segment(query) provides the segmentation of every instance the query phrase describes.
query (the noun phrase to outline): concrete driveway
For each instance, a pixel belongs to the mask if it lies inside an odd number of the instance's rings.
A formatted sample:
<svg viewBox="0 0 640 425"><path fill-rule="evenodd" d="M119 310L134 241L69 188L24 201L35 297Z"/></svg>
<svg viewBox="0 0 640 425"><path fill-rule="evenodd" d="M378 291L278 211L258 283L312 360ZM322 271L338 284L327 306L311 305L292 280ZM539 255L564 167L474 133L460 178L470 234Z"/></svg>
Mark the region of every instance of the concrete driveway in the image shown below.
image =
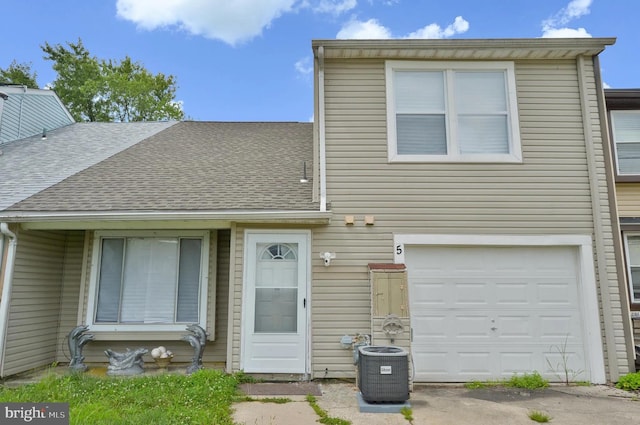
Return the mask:
<svg viewBox="0 0 640 425"><path fill-rule="evenodd" d="M530 411L539 411L551 416L550 424L575 425L628 425L640 423L640 396L606 386L575 387L555 386L548 389L535 391L498 387L484 389L468 390L460 386L415 386L410 399L414 425L529 425L536 424L527 416ZM268 394L269 397L284 396L294 401L283 404L246 402L234 404L234 419L238 424L255 425L317 425L319 417L302 395ZM316 397L318 405L331 417L341 418L349 421L354 425L406 425L410 424L401 413L361 413L356 399L357 389L353 383L322 383L318 384L322 395Z"/></svg>

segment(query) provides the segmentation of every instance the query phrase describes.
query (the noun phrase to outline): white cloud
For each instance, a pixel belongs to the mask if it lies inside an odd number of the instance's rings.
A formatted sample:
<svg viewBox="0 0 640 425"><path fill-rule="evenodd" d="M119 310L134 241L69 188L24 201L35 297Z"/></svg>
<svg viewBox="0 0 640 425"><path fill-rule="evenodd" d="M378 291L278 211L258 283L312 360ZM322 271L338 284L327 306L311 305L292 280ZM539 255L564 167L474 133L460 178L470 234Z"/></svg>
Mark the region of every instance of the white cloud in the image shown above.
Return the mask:
<svg viewBox="0 0 640 425"><path fill-rule="evenodd" d="M423 28L409 34L406 38L429 39L438 39L450 37L454 35L466 32L469 28L469 22L460 16L457 16L452 24L449 25L443 30L438 24L434 23L428 25Z"/></svg>
<svg viewBox="0 0 640 425"><path fill-rule="evenodd" d="M582 28L572 29L574 28L550 28L544 30L542 38L589 38L593 36L587 32L586 29Z"/></svg>
<svg viewBox="0 0 640 425"><path fill-rule="evenodd" d="M391 34L390 30L383 26L375 19L370 19L366 22L355 20L349 22L337 33L336 38L341 39L386 39L391 38Z"/></svg>
<svg viewBox="0 0 640 425"><path fill-rule="evenodd" d="M339 39L387 39L394 38L390 30L381 24L375 19L370 19L367 21L359 21L354 19L345 24L335 37ZM460 16L455 18L454 22L443 29L441 26L435 23L430 24L401 38L433 39L446 38L458 34L466 32L469 28L469 22Z"/></svg>
<svg viewBox="0 0 640 425"><path fill-rule="evenodd" d="M565 26L572 21L590 13L590 7L593 0L571 0L568 5L559 11L553 16L542 22L542 38L588 37L592 36L583 28L574 29Z"/></svg>
<svg viewBox="0 0 640 425"><path fill-rule="evenodd" d="M328 13L338 15L351 10L357 6L357 0L320 0L318 4L311 8L316 12L323 13Z"/></svg>
<svg viewBox="0 0 640 425"><path fill-rule="evenodd" d="M248 41L261 34L264 29L269 27L277 18L286 13L292 13L302 9L309 9L315 13L339 15L357 7L357 0L117 0L116 4L117 16L135 23L140 29L151 30L166 28L176 28L198 36L219 40L232 45Z"/></svg>
<svg viewBox="0 0 640 425"><path fill-rule="evenodd" d="M261 34L262 30L269 27L272 22L284 13L290 12L297 0L144 0L116 0L117 16L135 23L142 29L151 30L160 28L175 27L195 35L200 35L207 38L221 40L231 45L247 41Z"/></svg>
<svg viewBox="0 0 640 425"><path fill-rule="evenodd" d="M299 60L294 64L295 68L298 73L304 76L311 74L313 71L313 61L312 57L309 56Z"/></svg>

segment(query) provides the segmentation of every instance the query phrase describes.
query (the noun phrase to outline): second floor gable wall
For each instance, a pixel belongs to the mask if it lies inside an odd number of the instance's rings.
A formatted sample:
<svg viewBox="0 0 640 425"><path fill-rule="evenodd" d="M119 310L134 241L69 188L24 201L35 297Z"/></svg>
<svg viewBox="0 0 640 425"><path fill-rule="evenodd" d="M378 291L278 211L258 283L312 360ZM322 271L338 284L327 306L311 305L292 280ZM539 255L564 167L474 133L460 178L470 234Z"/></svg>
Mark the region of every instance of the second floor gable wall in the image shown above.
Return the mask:
<svg viewBox="0 0 640 425"><path fill-rule="evenodd" d="M513 232L591 232L593 228L592 190L602 190L606 204L606 173L600 121L600 85L596 56L612 39L592 39L585 42L578 40L489 41L479 45L479 40L391 41L314 42L314 48L319 52L316 78L323 77L317 105L318 138L325 148L326 198L334 213L373 215L412 227L425 225L435 230L467 228L469 232L509 229ZM394 80L393 67L406 71L408 84ZM429 93L429 102L420 102L420 94ZM594 172L598 175L599 184L593 187ZM434 101L430 93L444 93ZM396 95L403 90L408 102ZM400 136L409 141L401 148ZM402 149L409 154L398 160ZM439 79L435 85L427 81Z"/></svg>

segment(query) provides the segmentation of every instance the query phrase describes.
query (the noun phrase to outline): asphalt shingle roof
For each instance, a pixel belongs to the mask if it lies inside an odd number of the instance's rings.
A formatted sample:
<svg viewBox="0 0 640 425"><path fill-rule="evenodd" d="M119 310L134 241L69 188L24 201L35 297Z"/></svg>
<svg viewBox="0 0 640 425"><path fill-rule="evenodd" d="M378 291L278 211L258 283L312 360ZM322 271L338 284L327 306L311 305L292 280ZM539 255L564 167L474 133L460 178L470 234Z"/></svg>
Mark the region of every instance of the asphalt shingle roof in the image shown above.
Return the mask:
<svg viewBox="0 0 640 425"><path fill-rule="evenodd" d="M177 123L175 122L98 123L92 123L77 123L47 132L47 138L43 140L41 134L31 137L0 145L0 211L61 181L133 145L150 136Z"/></svg>
<svg viewBox="0 0 640 425"><path fill-rule="evenodd" d="M312 183L300 183L304 160L311 176L313 152L312 123L260 122L181 122L146 139L104 160L29 198L10 207L8 211L89 212L118 211L224 211L285 210L300 211L318 210L318 204L312 202Z"/></svg>

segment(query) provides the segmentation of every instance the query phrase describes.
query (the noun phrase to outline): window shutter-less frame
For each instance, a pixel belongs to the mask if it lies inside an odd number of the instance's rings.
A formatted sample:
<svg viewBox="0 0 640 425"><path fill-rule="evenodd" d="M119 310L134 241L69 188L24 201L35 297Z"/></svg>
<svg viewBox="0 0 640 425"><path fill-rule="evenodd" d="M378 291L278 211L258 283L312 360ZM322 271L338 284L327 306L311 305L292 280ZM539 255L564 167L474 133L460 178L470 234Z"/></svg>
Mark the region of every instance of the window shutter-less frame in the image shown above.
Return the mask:
<svg viewBox="0 0 640 425"><path fill-rule="evenodd" d="M611 111L611 116L613 135L615 145L618 173L620 175L640 175L640 111Z"/></svg>
<svg viewBox="0 0 640 425"><path fill-rule="evenodd" d="M386 61L389 161L426 161L521 162L519 129L515 91L515 75L513 62L448 62Z"/></svg>

